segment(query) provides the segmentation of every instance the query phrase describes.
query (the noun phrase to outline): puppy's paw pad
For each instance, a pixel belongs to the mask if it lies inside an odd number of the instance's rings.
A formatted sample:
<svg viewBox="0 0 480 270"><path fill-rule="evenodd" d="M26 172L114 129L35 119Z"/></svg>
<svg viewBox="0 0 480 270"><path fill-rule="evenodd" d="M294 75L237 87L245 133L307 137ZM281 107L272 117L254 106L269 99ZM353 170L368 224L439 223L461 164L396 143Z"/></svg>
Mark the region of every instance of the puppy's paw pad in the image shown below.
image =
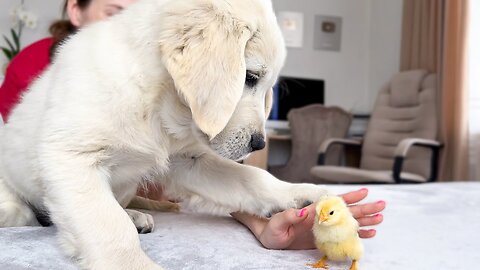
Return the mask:
<svg viewBox="0 0 480 270"><path fill-rule="evenodd" d="M312 204L313 202L309 200L305 200L300 208L303 208L308 206Z"/></svg>

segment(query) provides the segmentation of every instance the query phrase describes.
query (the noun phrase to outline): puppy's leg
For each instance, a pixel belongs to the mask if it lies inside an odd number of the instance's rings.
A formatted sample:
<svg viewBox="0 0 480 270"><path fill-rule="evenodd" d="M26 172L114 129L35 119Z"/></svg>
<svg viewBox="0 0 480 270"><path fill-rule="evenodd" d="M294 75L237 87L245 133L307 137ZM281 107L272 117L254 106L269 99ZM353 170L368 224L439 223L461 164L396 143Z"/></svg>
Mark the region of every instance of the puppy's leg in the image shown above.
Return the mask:
<svg viewBox="0 0 480 270"><path fill-rule="evenodd" d="M110 183L110 175L108 170L99 165L98 159L91 153L87 155L67 153L60 151L50 151L41 154L44 167L42 169L46 194L45 201L50 212L53 223L58 226L60 241L65 251L78 257L81 267L87 269L161 269L142 251L136 229L129 217L116 200L111 190Z"/></svg>
<svg viewBox="0 0 480 270"><path fill-rule="evenodd" d="M23 201L8 187L4 181L0 171L0 227L6 227L29 226L40 226L36 218L34 213L28 205Z"/></svg>
<svg viewBox="0 0 480 270"><path fill-rule="evenodd" d="M312 184L293 184L279 180L266 171L253 167L239 164L233 161L210 154L204 154L194 158L187 156L176 156L171 159L171 168L166 186L176 192L200 202L206 202L208 206L221 206L231 211L242 211L263 216L289 208L300 208L317 200L329 192L321 186Z"/></svg>
<svg viewBox="0 0 480 270"><path fill-rule="evenodd" d="M154 223L153 218L150 214L140 212L135 210L129 209L125 209L125 210L134 224L138 232L138 233L143 234L149 233L153 231L154 227Z"/></svg>

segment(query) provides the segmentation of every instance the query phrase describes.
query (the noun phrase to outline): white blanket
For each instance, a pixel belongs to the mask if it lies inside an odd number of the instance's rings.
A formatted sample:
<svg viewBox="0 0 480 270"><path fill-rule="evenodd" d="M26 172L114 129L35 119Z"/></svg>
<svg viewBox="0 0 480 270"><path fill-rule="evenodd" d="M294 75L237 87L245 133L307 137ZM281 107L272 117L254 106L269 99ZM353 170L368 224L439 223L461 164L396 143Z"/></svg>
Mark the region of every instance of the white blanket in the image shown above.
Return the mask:
<svg viewBox="0 0 480 270"><path fill-rule="evenodd" d="M364 259L360 263L360 269L375 270L387 270L406 269L410 270L479 269L480 261L480 183L435 183L437 184L369 186L371 201L382 199L387 200L387 209L384 213L385 221L378 229L377 237L364 241L366 251ZM294 251L268 250L260 245L248 230L230 217L218 217L187 213L154 213L156 225L153 233L140 236L143 247L149 256L167 269L310 269L304 264L316 261L321 255L315 250ZM0 229L0 269L77 269L72 262L63 256L55 240L55 228L25 227ZM361 186L329 186L330 189L339 193L356 189ZM333 263L329 269L348 269L349 263Z"/></svg>

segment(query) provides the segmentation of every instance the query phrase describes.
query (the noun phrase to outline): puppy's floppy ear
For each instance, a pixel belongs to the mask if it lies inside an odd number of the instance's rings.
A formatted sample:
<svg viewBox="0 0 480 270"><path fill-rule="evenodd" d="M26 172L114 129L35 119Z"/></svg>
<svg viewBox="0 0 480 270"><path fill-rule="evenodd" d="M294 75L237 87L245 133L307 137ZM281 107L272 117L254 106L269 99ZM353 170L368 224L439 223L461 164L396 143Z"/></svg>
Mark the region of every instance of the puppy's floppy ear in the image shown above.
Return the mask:
<svg viewBox="0 0 480 270"><path fill-rule="evenodd" d="M273 90L271 87L267 92L265 96L265 117L267 120L271 112L273 103Z"/></svg>
<svg viewBox="0 0 480 270"><path fill-rule="evenodd" d="M174 81L176 89L185 99L191 109L193 120L200 129L212 139L223 130L231 117L243 93L246 72L245 53L246 42L252 37L252 27L246 21L234 17L228 8L217 6L225 1L209 1L193 0L191 1L174 1L167 7L162 19L160 45L163 63Z"/></svg>

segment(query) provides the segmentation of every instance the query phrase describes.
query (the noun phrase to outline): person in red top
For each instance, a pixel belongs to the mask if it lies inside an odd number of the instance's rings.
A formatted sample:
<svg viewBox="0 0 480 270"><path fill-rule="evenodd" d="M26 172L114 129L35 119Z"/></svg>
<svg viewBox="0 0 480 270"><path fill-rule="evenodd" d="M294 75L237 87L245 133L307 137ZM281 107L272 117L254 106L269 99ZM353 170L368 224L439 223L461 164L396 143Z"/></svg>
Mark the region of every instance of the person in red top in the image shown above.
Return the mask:
<svg viewBox="0 0 480 270"><path fill-rule="evenodd" d="M69 20L56 21L50 28L51 37L39 41L25 48L14 58L8 67L5 79L0 89L0 113L6 123L13 108L20 102L22 94L27 90L32 81L42 73L54 57L55 49L65 38L74 33L79 28L89 23L101 20L117 13L136 0L66 0L64 6L64 13L68 14ZM264 247L274 249L311 249L315 248L311 229L314 221L315 211L313 204L302 209L289 209L274 215L269 219L258 217L243 213L232 213L231 215L244 225L248 227ZM342 195L343 199L349 204L355 204L349 208L361 226L370 226L380 224L383 220L383 216L379 214L385 207L385 202L381 201L375 203L357 204L367 196L368 190L362 189ZM139 190L139 194L152 199L163 200L162 188L151 188L147 190ZM373 238L377 232L373 229L365 230L360 229L359 234L363 238Z"/></svg>
<svg viewBox="0 0 480 270"><path fill-rule="evenodd" d="M28 87L35 78L47 67L50 62L50 57L49 52L54 42L54 38L46 38L32 44L21 51L10 63L7 69L3 84L0 88L0 113L6 123L8 121L8 117L12 109L19 101L21 95Z"/></svg>
<svg viewBox="0 0 480 270"><path fill-rule="evenodd" d="M50 26L50 31L52 37L43 39L32 44L25 48L16 56L12 60L7 68L3 84L0 88L0 113L4 122L8 122L8 117L15 106L20 101L22 94L26 91L33 80L38 77L49 64L54 55L55 49L65 38L74 33L78 28L90 23L104 19L117 13L127 6L137 0L67 0L64 4L64 15L68 15L69 20L61 20L54 23Z"/></svg>

